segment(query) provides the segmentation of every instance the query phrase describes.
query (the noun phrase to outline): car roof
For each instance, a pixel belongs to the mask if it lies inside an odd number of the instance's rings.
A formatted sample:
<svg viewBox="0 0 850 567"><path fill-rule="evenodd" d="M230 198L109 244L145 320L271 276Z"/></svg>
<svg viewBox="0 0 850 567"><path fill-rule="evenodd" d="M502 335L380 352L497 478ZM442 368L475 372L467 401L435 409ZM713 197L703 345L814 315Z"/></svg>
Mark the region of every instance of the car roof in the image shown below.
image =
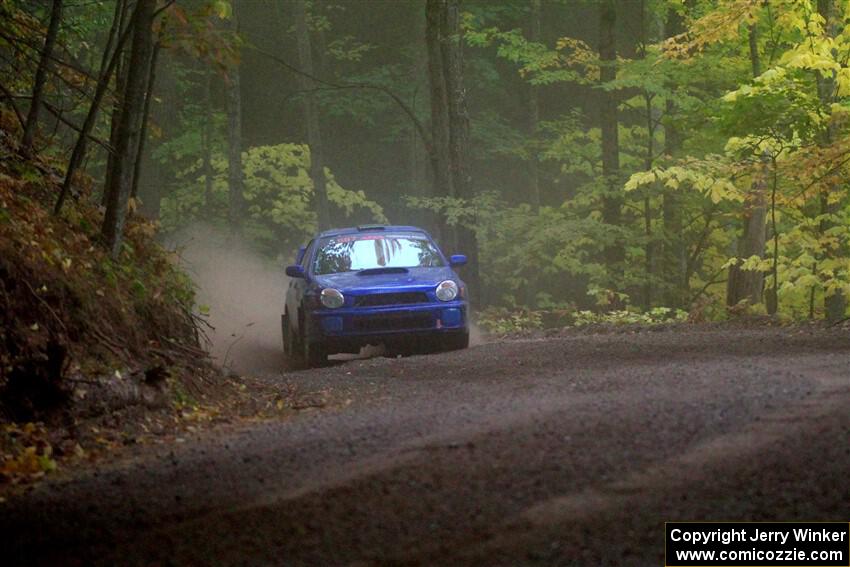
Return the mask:
<svg viewBox="0 0 850 567"><path fill-rule="evenodd" d="M423 233L430 237L427 231L418 227L399 225L363 225L356 227L352 227L333 229L322 232L316 238L330 237L353 234L357 234L381 232L414 232Z"/></svg>

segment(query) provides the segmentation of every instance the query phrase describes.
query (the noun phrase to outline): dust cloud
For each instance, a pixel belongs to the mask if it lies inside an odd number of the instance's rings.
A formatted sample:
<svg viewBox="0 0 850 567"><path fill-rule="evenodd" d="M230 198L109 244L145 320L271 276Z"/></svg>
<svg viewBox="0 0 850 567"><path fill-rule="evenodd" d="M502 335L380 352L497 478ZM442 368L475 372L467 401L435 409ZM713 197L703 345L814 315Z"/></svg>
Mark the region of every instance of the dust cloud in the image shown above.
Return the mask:
<svg viewBox="0 0 850 567"><path fill-rule="evenodd" d="M471 321L469 327L470 341L470 347L479 346L487 343L487 341L484 336L477 324Z"/></svg>
<svg viewBox="0 0 850 567"><path fill-rule="evenodd" d="M212 328L207 330L210 352L216 363L226 369L240 374L275 373L283 371L286 362L282 351L280 317L283 312L288 279L284 274L283 265L288 258L280 260L280 265L262 256L227 231L203 224L196 224L171 237L166 245L179 255L181 265L197 285L197 304L209 307L208 321ZM334 355L333 359L346 360L384 355L383 345L370 346L361 350L359 355ZM487 343L479 329L473 322L470 326L470 347Z"/></svg>
<svg viewBox="0 0 850 567"><path fill-rule="evenodd" d="M194 225L171 238L168 245L179 254L182 266L197 285L197 303L209 307L209 322L212 328L207 331L210 342L210 351L216 363L228 370L238 373L280 372L285 363L281 343L280 315L283 311L288 282L283 270L283 260L278 267L226 232L207 225Z"/></svg>

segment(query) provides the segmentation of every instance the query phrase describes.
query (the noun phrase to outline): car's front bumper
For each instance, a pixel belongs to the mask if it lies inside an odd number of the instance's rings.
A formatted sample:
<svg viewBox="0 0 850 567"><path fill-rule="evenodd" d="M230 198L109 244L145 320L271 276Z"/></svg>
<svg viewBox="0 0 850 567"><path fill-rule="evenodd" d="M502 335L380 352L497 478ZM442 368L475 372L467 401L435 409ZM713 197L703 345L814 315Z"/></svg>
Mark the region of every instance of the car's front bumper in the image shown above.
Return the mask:
<svg viewBox="0 0 850 567"><path fill-rule="evenodd" d="M310 340L324 343L330 350L351 351L368 344L414 341L437 334L467 332L468 328L467 319L468 306L466 301L457 300L448 302L387 306L364 308L319 309L311 313L308 318L307 331Z"/></svg>

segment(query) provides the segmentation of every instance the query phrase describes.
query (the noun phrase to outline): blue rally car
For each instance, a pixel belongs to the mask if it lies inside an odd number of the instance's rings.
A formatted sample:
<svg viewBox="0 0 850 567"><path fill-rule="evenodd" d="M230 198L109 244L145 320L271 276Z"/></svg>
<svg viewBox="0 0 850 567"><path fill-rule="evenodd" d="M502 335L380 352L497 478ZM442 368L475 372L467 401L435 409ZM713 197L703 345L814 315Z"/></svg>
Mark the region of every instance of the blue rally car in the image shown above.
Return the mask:
<svg viewBox="0 0 850 567"><path fill-rule="evenodd" d="M322 365L332 353L357 353L362 346L382 344L392 353L432 352L467 348L469 341L467 289L453 268L466 264L466 256L454 255L447 259L427 232L416 227L370 225L323 232L299 250L295 264L285 268L290 279L282 325L284 350L291 361L309 366Z"/></svg>

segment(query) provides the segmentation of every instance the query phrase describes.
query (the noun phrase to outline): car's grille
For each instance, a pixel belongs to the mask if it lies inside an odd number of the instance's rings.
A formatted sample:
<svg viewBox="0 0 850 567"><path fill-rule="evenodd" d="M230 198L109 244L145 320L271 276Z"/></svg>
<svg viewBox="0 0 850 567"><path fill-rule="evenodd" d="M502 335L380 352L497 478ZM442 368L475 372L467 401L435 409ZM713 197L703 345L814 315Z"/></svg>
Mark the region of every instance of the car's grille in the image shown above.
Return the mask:
<svg viewBox="0 0 850 567"><path fill-rule="evenodd" d="M432 312L422 312L420 313L392 313L370 316L360 316L352 318L351 323L354 331L363 332L376 332L431 328L434 324L434 318Z"/></svg>
<svg viewBox="0 0 850 567"><path fill-rule="evenodd" d="M428 302L427 294L423 292L401 292L397 293L385 293L361 295L354 297L354 307L367 307L410 304L423 303Z"/></svg>

